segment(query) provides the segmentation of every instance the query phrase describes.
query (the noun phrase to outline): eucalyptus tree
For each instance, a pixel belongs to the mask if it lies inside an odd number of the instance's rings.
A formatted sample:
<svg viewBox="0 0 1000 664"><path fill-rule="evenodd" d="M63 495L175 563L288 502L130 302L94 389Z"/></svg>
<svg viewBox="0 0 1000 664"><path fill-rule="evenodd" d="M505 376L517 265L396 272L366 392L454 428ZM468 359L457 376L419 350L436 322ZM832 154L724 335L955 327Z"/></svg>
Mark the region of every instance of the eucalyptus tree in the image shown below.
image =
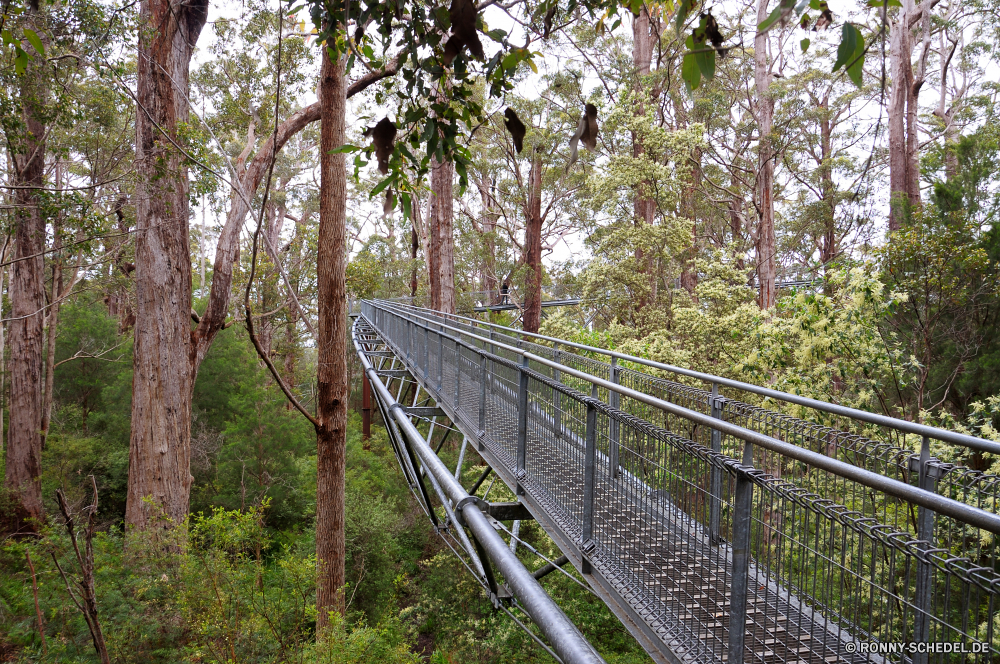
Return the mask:
<svg viewBox="0 0 1000 664"><path fill-rule="evenodd" d="M522 328L537 333L541 318L543 272L542 257L572 229L583 224L578 207L578 195L593 167L593 158L583 158L572 164L569 140L578 126L583 100L578 73L564 71L546 77L538 99L531 100L508 95L506 116L496 112L477 132L472 146L476 165L474 177L477 187L472 205L462 206L472 221L490 236L483 238L493 282L519 284L523 299ZM497 234L503 235L503 244L516 250L511 271L497 275ZM508 128L514 117L527 130L516 138Z"/></svg>
<svg viewBox="0 0 1000 664"><path fill-rule="evenodd" d="M53 225L56 253L63 239L65 215L62 187L66 184L65 153L67 142L53 137L73 123L81 76L93 74L85 65L103 17L100 9L85 1L48 5L32 0L15 19L9 12L14 5L5 6L2 35L4 60L0 74L5 82L0 113L11 175L14 250L10 263L10 366L11 412L5 468L5 485L13 502L13 530L36 529L42 524L43 512L40 481L42 440L48 424L52 389L51 359L59 303L67 294L61 286L62 270L57 259L51 298L46 291L45 274L48 228ZM49 320L49 367L45 365L45 320Z"/></svg>
<svg viewBox="0 0 1000 664"><path fill-rule="evenodd" d="M15 127L5 127L9 154L13 160L16 214L15 247L10 283L11 311L10 339L11 347L11 412L5 468L5 486L11 493L15 506L15 530L39 528L44 518L40 483L43 412L43 396L38 384L43 372L43 335L45 300L44 283L44 253L46 233L46 221L43 214L43 193L45 182L46 138L50 116L49 105L51 66L45 57L45 42L52 43L46 28L46 16L37 0L32 0L22 18L24 28L39 36L25 44L26 62L15 55L13 65L20 70L18 96L20 115Z"/></svg>

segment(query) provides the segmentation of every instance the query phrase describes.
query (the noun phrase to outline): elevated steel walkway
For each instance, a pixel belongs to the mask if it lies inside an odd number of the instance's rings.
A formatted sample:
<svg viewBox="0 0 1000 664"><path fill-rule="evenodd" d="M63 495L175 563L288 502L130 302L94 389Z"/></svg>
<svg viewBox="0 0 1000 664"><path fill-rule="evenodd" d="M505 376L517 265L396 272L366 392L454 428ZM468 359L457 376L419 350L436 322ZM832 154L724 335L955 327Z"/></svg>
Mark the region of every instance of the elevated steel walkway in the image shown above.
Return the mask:
<svg viewBox="0 0 1000 664"><path fill-rule="evenodd" d="M502 518L533 517L656 662L798 662L816 664L839 662L1000 662L998 548L1000 483L999 478L941 462L931 455L931 439L962 446L979 453L1000 454L1000 444L567 342L389 302L365 302L354 329L355 340L409 482L436 525L447 526L456 542L465 537L461 512L472 505L503 533ZM450 496L435 486L441 505L436 509L419 475L437 459L418 433L403 434L399 423L418 416L448 419L517 496L520 507L495 508L474 497L481 481L466 494ZM479 537L466 548L468 564L500 608L522 601L507 575L524 575L508 566L499 580L489 565L492 554ZM398 395L410 380L436 403L426 413L398 404L387 386L396 378ZM548 632L546 613L526 609L558 654L560 635ZM430 456L424 460L406 450L419 448Z"/></svg>

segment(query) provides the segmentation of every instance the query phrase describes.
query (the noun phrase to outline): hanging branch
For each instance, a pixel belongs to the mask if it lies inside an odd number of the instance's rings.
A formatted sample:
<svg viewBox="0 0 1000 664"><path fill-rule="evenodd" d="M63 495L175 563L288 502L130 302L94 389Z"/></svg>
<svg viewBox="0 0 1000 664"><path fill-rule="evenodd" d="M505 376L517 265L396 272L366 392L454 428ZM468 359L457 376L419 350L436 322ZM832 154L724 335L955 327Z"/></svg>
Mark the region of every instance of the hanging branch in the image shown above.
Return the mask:
<svg viewBox="0 0 1000 664"><path fill-rule="evenodd" d="M275 103L275 124L271 141L271 150L262 202L252 242L251 267L245 291L244 303L246 318L246 328L251 341L257 353L267 367L276 382L291 404L310 421L315 428L319 428L319 421L305 409L279 374L255 333L250 299L252 285L255 278L259 238L273 180L273 170L276 159L276 147L279 124L281 72L282 36L281 26L282 16L279 3L278 21L279 19Z"/></svg>

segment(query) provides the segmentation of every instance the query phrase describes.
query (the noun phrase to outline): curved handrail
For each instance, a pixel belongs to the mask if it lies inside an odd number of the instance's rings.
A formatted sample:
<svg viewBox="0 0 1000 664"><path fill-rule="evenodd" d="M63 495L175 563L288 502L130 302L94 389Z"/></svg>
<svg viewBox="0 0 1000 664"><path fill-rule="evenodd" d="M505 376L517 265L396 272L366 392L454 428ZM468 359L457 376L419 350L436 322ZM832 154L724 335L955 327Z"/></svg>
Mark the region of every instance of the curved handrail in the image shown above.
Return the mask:
<svg viewBox="0 0 1000 664"><path fill-rule="evenodd" d="M505 331L515 335L529 337L566 346L587 352L595 353L688 377L705 382L733 388L820 411L857 420L907 433L918 435L988 453L1000 455L1000 443L960 433L913 422L788 393L736 380L674 366L639 357L535 333L527 332L455 314L448 314L421 307L385 301L389 306L427 312L438 317L453 318L470 322L480 327L484 326Z"/></svg>
<svg viewBox="0 0 1000 664"><path fill-rule="evenodd" d="M416 319L426 321L422 326L431 331L430 325L440 328L432 331L478 352L485 352L461 338L444 333L445 329L493 346L620 394L753 444L822 469L860 484L970 525L1000 535L1000 515L967 504L905 483L746 428L683 407L608 380L597 377L499 341L477 335L422 315L411 315L411 321L419 325ZM382 302L373 303L401 317L407 315L396 310L398 305Z"/></svg>

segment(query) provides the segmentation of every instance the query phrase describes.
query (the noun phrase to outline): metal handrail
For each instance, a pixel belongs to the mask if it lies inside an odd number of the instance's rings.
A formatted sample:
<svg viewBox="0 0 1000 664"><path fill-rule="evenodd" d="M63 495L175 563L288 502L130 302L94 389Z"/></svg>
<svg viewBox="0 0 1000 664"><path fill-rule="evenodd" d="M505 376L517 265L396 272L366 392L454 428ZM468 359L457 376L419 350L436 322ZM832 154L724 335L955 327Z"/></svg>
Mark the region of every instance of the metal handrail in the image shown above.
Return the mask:
<svg viewBox="0 0 1000 664"><path fill-rule="evenodd" d="M814 399L719 376L662 363L652 360L535 333L527 332L455 314L449 314L411 305L402 305L392 302L393 307L411 309L429 313L436 317L454 318L470 322L477 326L486 326L520 336L529 337L588 352L600 354L618 360L631 362L706 382L737 389L773 399L893 429L905 433L918 435L988 453L1000 455L1000 443L964 434Z"/></svg>
<svg viewBox="0 0 1000 664"><path fill-rule="evenodd" d="M514 329L473 321L487 330L419 308L367 301L363 313L383 342L448 415L527 504L565 554L579 549L581 570L628 627L634 633L659 640L662 645L644 644L649 652L663 647L697 661L727 652L729 664L741 664L746 656L759 659L755 646L780 643L781 655L842 653L851 640L881 638L889 641L973 639L996 656L1000 649L990 616L1000 590L995 543L980 530L1000 534L997 500L970 504L937 492L937 480L955 469L932 458L927 435L920 454L862 463L839 453L840 431L814 438L819 449L791 432L811 424L799 420L764 430L743 415L745 403L720 397L716 381L711 393L637 371L623 372L614 352L610 365L573 352L550 351ZM789 635L774 618L761 619L761 612L780 611ZM890 463L902 473L887 478L882 470ZM891 661L927 664L926 656ZM728 614L728 628L718 619Z"/></svg>
<svg viewBox="0 0 1000 664"><path fill-rule="evenodd" d="M610 381L586 373L487 337L482 337L423 316L416 317L436 326L433 332L478 353L485 352L461 338L443 333L446 329L491 345L622 395L629 397L699 424L705 425L745 441L795 459L895 497L929 509L967 524L1000 535L1000 515L961 502L864 469L731 423L697 412ZM415 323L430 331L430 325ZM398 307L386 306L390 310Z"/></svg>
<svg viewBox="0 0 1000 664"><path fill-rule="evenodd" d="M537 579L524 566L491 525L479 506L476 498L468 493L434 452L410 420L403 406L392 396L361 348L357 336L353 336L354 345L365 372L378 398L384 405L422 463L454 506L455 514L471 532L490 560L503 575L514 596L547 638L560 658L566 663L603 664L604 660L595 651L579 630L544 590Z"/></svg>

